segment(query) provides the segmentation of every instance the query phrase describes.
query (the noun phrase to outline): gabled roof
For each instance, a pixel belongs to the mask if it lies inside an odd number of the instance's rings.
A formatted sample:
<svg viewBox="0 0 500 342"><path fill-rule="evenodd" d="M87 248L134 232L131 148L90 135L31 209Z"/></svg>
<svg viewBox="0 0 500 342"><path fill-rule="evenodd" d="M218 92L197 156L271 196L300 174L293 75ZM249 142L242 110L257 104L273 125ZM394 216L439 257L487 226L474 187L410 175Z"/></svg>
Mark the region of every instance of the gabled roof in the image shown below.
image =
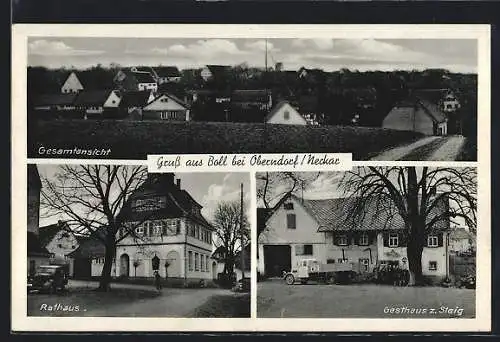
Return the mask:
<svg viewBox="0 0 500 342"><path fill-rule="evenodd" d="M74 103L76 105L103 105L109 97L112 91L113 90L97 90L93 91L83 91L79 93L78 94Z"/></svg>
<svg viewBox="0 0 500 342"><path fill-rule="evenodd" d="M178 77L182 76L179 70L176 66L162 66L158 67L154 67L153 69L157 76L158 77Z"/></svg>
<svg viewBox="0 0 500 342"><path fill-rule="evenodd" d="M150 73L144 72L135 72L134 74L133 72L133 76L137 81L139 83L156 83L156 81Z"/></svg>
<svg viewBox="0 0 500 342"><path fill-rule="evenodd" d="M99 73L93 72L90 70L74 70L68 72L61 85L62 86L66 81L71 74L71 73L75 73L76 76L82 85L85 90L95 90L111 88L113 85L113 77L105 72Z"/></svg>
<svg viewBox="0 0 500 342"><path fill-rule="evenodd" d="M273 107L269 113L267 115L264 120L266 120L263 122L268 122L278 111L286 105L288 104L289 105L295 110L296 110L293 106L292 107L288 101L281 101ZM297 110L298 115L303 118L304 121L306 121L298 111Z"/></svg>
<svg viewBox="0 0 500 342"><path fill-rule="evenodd" d="M137 66L135 67L131 67L130 70L134 72L138 72L151 73L153 70L153 68L148 66ZM133 71L133 69L135 70L137 71Z"/></svg>
<svg viewBox="0 0 500 342"><path fill-rule="evenodd" d="M214 78L219 77L225 77L231 68L231 66L223 65L206 65L206 66L212 74Z"/></svg>
<svg viewBox="0 0 500 342"><path fill-rule="evenodd" d="M120 106L123 107L144 107L148 102L151 92L149 91L127 91L122 93L122 99L120 102Z"/></svg>
<svg viewBox="0 0 500 342"><path fill-rule="evenodd" d="M189 107L189 105L180 99L173 95L169 93L159 93L156 97L146 104L146 106L156 101L160 98L164 96L165 96L176 102L181 105L187 108Z"/></svg>
<svg viewBox="0 0 500 342"><path fill-rule="evenodd" d="M439 123L446 122L447 118L445 114L440 110L438 106L426 100L421 100L423 99L418 98L413 95L397 103L395 107L411 108L415 109L422 108L427 115L434 121L432 122Z"/></svg>
<svg viewBox="0 0 500 342"><path fill-rule="evenodd" d="M78 248L68 254L69 257L76 258L96 258L105 256L105 248L104 244L100 240L95 237L91 236L92 237L82 237L78 238L79 244Z"/></svg>
<svg viewBox="0 0 500 342"><path fill-rule="evenodd" d="M37 256L48 257L52 254L50 252L46 250L47 249L41 245L39 238L35 233L31 232L27 232L27 252L28 256Z"/></svg>
<svg viewBox="0 0 500 342"><path fill-rule="evenodd" d="M141 198L146 198L152 196L165 196L166 200L166 204L164 209L160 209L153 212L133 212L130 209L127 216L129 221L141 221L145 219L157 219L169 217L173 218L185 216L188 217L210 229L214 229L202 215L200 211L202 207L187 191L180 188L174 183L174 174L170 173L164 173L162 174L149 174L146 180L130 197L130 201Z"/></svg>
<svg viewBox="0 0 500 342"><path fill-rule="evenodd" d="M56 94L46 94L35 97L34 102L34 106L51 106L62 105L60 106L69 105L73 105L77 95L76 93L60 93Z"/></svg>
<svg viewBox="0 0 500 342"><path fill-rule="evenodd" d="M405 225L403 220L392 203L384 203L381 205L374 199L365 202L364 215L353 220L352 211L358 198L339 198L312 200L308 199L301 199L292 194L290 197L303 206L303 207L319 225L318 232L335 231L347 231L351 230L364 231L378 231L386 229L404 229ZM444 210L448 210L449 203L443 199L442 204L435 207L428 218L429 221ZM443 230L449 228L449 222L440 220L436 224L433 230ZM281 201L271 213L267 213L266 222L278 208L285 201Z"/></svg>

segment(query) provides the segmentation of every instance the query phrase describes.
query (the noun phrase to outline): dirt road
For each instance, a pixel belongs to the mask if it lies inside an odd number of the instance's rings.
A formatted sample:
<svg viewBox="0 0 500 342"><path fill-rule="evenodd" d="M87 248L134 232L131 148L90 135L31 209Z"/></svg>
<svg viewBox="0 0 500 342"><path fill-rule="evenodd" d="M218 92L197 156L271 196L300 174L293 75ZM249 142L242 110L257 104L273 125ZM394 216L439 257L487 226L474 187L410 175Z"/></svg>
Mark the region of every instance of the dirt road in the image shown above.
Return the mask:
<svg viewBox="0 0 500 342"><path fill-rule="evenodd" d="M426 137L410 144L397 147L384 151L371 158L371 160L386 161L406 160L419 161L456 161L461 151L466 139L462 136L449 136L441 137L434 136L430 137Z"/></svg>

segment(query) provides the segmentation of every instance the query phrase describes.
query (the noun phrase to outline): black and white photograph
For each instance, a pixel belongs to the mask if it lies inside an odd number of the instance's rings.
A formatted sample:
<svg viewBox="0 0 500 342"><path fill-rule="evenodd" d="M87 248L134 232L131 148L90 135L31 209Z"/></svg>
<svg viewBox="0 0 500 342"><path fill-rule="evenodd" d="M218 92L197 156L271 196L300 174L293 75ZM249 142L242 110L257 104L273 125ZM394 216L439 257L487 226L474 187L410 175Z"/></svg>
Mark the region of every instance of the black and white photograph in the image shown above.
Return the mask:
<svg viewBox="0 0 500 342"><path fill-rule="evenodd" d="M395 167L358 167L346 172L304 173L257 173L258 275L257 300L257 317L262 318L465 318L476 318L477 177L476 168L399 166Z"/></svg>
<svg viewBox="0 0 500 342"><path fill-rule="evenodd" d="M249 173L148 173L144 166L116 165L42 165L28 164L27 270L27 316L58 317L90 316L127 317L250 317L250 268Z"/></svg>
<svg viewBox="0 0 500 342"><path fill-rule="evenodd" d="M191 154L216 153L352 153L353 160L406 161L477 161L478 93L478 40L454 38L359 39L355 38L213 38L86 37L36 36L27 39L27 85L28 157L33 158L145 159L148 154L174 153Z"/></svg>

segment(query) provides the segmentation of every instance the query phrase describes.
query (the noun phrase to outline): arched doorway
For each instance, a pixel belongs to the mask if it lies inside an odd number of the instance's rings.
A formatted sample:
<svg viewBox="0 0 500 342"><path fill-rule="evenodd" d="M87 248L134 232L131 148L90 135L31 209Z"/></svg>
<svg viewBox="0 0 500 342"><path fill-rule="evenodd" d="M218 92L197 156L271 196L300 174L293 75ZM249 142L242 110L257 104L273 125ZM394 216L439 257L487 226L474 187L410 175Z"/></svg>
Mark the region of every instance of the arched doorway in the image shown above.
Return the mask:
<svg viewBox="0 0 500 342"><path fill-rule="evenodd" d="M218 275L217 268L217 263L215 260L212 264L212 277L213 279L217 279Z"/></svg>
<svg viewBox="0 0 500 342"><path fill-rule="evenodd" d="M129 277L130 273L130 259L128 255L129 254L122 254L120 258L120 276Z"/></svg>
<svg viewBox="0 0 500 342"><path fill-rule="evenodd" d="M167 269L168 273L168 277L181 277L181 262L179 254L177 251L170 251L166 256L166 260L169 264L168 268Z"/></svg>

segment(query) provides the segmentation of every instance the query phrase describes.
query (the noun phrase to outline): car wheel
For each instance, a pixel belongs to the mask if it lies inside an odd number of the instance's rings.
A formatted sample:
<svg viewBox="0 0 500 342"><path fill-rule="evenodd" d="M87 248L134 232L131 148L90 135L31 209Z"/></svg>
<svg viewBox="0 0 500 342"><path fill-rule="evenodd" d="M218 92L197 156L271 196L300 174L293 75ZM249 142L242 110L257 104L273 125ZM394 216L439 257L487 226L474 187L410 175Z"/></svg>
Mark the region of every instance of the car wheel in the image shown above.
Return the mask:
<svg viewBox="0 0 500 342"><path fill-rule="evenodd" d="M327 283L331 285L335 284L336 283L336 279L335 275L331 274L333 275L329 275L327 278Z"/></svg>
<svg viewBox="0 0 500 342"><path fill-rule="evenodd" d="M294 276L291 274L290 274L285 277L285 281L287 285L293 285L295 281Z"/></svg>

